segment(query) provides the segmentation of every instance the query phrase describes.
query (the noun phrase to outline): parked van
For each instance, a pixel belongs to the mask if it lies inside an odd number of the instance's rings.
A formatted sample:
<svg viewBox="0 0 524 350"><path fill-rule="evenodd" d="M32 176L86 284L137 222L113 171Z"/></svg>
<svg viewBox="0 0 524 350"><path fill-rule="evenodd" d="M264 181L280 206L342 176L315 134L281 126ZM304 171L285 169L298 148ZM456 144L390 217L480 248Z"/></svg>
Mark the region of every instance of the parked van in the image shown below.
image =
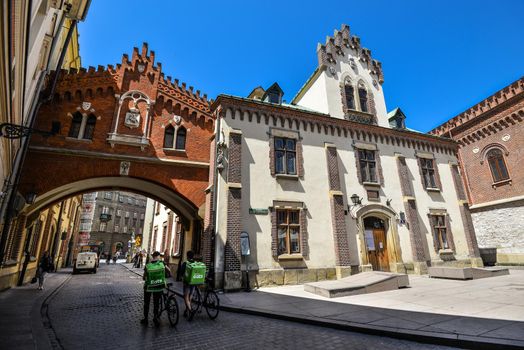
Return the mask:
<svg viewBox="0 0 524 350"><path fill-rule="evenodd" d="M97 253L93 252L80 252L78 254L73 267L73 275L81 271L89 271L95 273L97 272L98 262L98 258Z"/></svg>

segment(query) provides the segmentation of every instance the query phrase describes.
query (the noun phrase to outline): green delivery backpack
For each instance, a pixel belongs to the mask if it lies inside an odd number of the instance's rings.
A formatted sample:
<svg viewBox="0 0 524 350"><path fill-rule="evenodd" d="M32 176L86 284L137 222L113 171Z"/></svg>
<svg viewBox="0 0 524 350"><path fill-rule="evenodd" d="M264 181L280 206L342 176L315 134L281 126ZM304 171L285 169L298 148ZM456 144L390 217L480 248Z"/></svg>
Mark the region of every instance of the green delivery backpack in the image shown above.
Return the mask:
<svg viewBox="0 0 524 350"><path fill-rule="evenodd" d="M184 276L184 283L191 285L199 285L204 284L205 280L206 270L206 265L201 262L187 262L185 271Z"/></svg>
<svg viewBox="0 0 524 350"><path fill-rule="evenodd" d="M151 292L156 292L161 291L165 288L166 284L165 277L165 267L163 262L159 261L159 262L150 263L146 265L147 272L146 287L146 291Z"/></svg>

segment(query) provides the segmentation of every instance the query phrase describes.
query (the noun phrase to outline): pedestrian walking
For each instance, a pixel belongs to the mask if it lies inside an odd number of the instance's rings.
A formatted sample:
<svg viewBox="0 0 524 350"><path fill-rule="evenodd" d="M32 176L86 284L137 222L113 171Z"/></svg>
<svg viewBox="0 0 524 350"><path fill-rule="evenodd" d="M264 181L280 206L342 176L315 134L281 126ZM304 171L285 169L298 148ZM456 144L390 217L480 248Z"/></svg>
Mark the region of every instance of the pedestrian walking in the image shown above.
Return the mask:
<svg viewBox="0 0 524 350"><path fill-rule="evenodd" d="M166 287L166 278L172 276L169 269L160 258L160 252L156 251L152 255L151 262L146 265L144 269L143 280L145 281L144 288L144 317L140 322L144 325L148 324L150 301L153 295L153 314L154 316L153 321L155 326L159 327L159 313L160 301L163 289Z"/></svg>
<svg viewBox="0 0 524 350"><path fill-rule="evenodd" d="M117 251L113 257L113 263L116 264L118 258L119 252Z"/></svg>
<svg viewBox="0 0 524 350"><path fill-rule="evenodd" d="M37 271L38 286L38 290L43 290L44 288L45 275L51 270L52 263L49 255L48 251L45 251L39 261Z"/></svg>
<svg viewBox="0 0 524 350"><path fill-rule="evenodd" d="M179 276L181 276L183 280L183 295L185 306L184 317L189 317L192 309L191 306L191 295L195 287L191 285L187 284L184 278L185 271L188 263L194 263L194 252L190 250L186 254L187 259L181 266L179 270Z"/></svg>

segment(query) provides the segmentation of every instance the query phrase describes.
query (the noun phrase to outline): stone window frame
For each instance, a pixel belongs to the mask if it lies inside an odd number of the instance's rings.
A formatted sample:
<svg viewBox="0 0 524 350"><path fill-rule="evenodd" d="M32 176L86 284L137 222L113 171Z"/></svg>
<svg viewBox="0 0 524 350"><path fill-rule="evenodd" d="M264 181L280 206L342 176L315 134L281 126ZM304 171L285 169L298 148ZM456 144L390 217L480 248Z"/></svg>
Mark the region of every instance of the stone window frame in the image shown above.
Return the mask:
<svg viewBox="0 0 524 350"><path fill-rule="evenodd" d="M181 152L185 152L186 148L188 130L182 125L175 125L169 124L165 127L164 131L163 148L164 150ZM168 131L171 131L172 130L172 139L167 144L167 137ZM181 141L183 135L183 142Z"/></svg>
<svg viewBox="0 0 524 350"><path fill-rule="evenodd" d="M356 99L358 103L359 111L363 112L364 113L370 113L371 115L370 106L370 100L371 96L370 94L370 90L365 82L361 79L360 79L357 84L356 94L358 98ZM363 105L362 100L361 91L365 91L365 102ZM365 111L363 107L363 106L365 106Z"/></svg>
<svg viewBox="0 0 524 350"><path fill-rule="evenodd" d="M418 151L415 153L419 170L419 174L421 179L421 184L424 190L428 191L439 192L443 190L439 172L438 163L433 153L423 152ZM423 163L422 159L428 160L432 160L433 179L436 187L427 187L426 181L423 170L425 168Z"/></svg>
<svg viewBox="0 0 524 350"><path fill-rule="evenodd" d="M355 95L355 86L352 81L352 79L348 76L346 76L342 81L340 85L342 101L343 111L345 115L347 111L357 111L357 105ZM352 90L353 104L353 108L351 108L348 104L348 98L346 88L348 86L350 86Z"/></svg>
<svg viewBox="0 0 524 350"><path fill-rule="evenodd" d="M384 178L382 169L379 149L375 143L357 142L353 142L356 169L357 171L357 177L360 184L366 186L384 186ZM369 151L373 151L375 156L376 182L365 181L362 177L362 171L360 161L360 151L364 150Z"/></svg>
<svg viewBox="0 0 524 350"><path fill-rule="evenodd" d="M492 185L494 186L502 184L511 183L511 175L507 165L506 158L509 154L507 148L500 144L494 143L495 144L490 144L485 147L484 148L481 153L481 164L487 162L488 166L492 179ZM491 153L495 151L500 152L499 156L501 157L507 177L503 179L497 180L495 175L493 171L492 163L489 157L490 152Z"/></svg>
<svg viewBox="0 0 524 350"><path fill-rule="evenodd" d="M102 232L106 232L107 226L108 225L104 222L101 222L99 226L99 231Z"/></svg>
<svg viewBox="0 0 524 350"><path fill-rule="evenodd" d="M114 226L114 232L118 233L119 231L120 225L116 224Z"/></svg>
<svg viewBox="0 0 524 350"><path fill-rule="evenodd" d="M431 229L431 234L433 238L434 249L436 253L440 253L452 251L454 254L456 250L455 246L453 234L451 229L450 218L449 213L444 209L430 209L428 215L429 224ZM440 230L445 229L445 238L449 247L441 247L440 242L436 234L435 227L436 229L436 217L442 217L443 222L440 223L443 224L438 227Z"/></svg>
<svg viewBox="0 0 524 350"><path fill-rule="evenodd" d="M296 179L304 177L303 154L302 138L299 131L293 131L277 128L270 127L268 132L269 138L269 163L270 173L272 177L279 178L283 178ZM296 174L290 174L276 173L275 138L280 138L295 139L295 162Z"/></svg>
<svg viewBox="0 0 524 350"><path fill-rule="evenodd" d="M72 114L70 112L68 115L72 120L67 139L74 140L92 141L94 135L94 131L96 126L96 122L98 118L92 113L81 113L78 111ZM72 127L76 125L76 129Z"/></svg>
<svg viewBox="0 0 524 350"><path fill-rule="evenodd" d="M272 231L271 229L272 243L271 245L272 249L272 256L278 260L293 260L295 259L300 260L309 258L309 245L308 240L309 236L307 228L307 215L308 210L304 202L290 201L274 201L273 206L269 208L271 213L271 223ZM278 249L278 236L277 213L278 210L297 210L299 213L299 231L300 253L284 254L279 254Z"/></svg>

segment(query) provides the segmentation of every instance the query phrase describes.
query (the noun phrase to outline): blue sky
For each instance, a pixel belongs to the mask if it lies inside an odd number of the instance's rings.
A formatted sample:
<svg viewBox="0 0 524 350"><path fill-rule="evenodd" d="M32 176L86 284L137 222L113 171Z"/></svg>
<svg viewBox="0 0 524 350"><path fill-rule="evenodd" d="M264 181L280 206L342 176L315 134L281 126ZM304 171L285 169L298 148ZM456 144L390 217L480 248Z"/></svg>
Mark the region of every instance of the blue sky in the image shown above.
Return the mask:
<svg viewBox="0 0 524 350"><path fill-rule="evenodd" d="M284 98L289 102L317 66L316 46L343 23L349 24L353 35L359 36L363 46L371 49L373 57L382 62L385 81L383 86L388 110L400 106L407 116L407 126L422 131L428 131L524 75L524 28L522 24L523 0L452 0L421 0L327 1L180 1L92 0L86 21L79 25L82 65L86 67L119 63L123 53L131 54L133 46L140 47L144 41L154 50L165 74L191 85L214 98L221 93L245 96L256 86L268 87L276 80L285 92Z"/></svg>

